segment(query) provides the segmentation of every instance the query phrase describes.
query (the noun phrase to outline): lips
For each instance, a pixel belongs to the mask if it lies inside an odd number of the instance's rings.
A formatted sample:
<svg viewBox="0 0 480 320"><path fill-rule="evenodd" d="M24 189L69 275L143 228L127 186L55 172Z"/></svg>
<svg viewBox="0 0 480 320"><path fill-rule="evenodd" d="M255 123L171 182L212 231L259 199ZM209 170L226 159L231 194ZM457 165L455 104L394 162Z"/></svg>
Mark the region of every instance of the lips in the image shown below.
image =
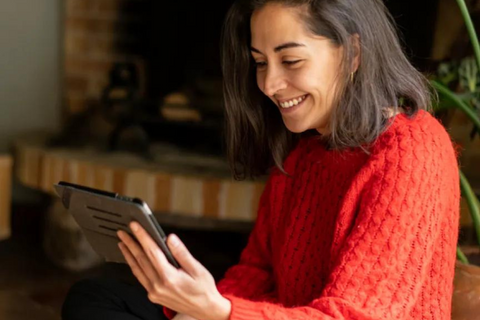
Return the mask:
<svg viewBox="0 0 480 320"><path fill-rule="evenodd" d="M280 100L276 100L278 101L278 106L279 110L283 115L287 115L295 113L300 108L309 100L310 95L308 93L307 95L301 96L297 98L289 100L284 100L280 102ZM290 106L290 104L292 101L294 105ZM295 99L297 100L295 105ZM300 98L302 99L297 99ZM287 105L288 102L288 107Z"/></svg>
<svg viewBox="0 0 480 320"><path fill-rule="evenodd" d="M308 95L304 95L302 96L301 96L287 100L279 101L278 102L281 108L286 109L296 106L300 104L305 100Z"/></svg>

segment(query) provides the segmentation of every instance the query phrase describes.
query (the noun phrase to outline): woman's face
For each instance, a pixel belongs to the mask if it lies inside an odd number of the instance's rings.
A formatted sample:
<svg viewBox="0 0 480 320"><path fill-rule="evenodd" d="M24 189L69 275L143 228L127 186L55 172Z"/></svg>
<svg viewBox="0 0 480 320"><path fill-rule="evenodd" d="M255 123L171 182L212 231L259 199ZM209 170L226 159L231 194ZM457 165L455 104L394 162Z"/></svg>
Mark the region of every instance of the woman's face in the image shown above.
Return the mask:
<svg viewBox="0 0 480 320"><path fill-rule="evenodd" d="M269 4L254 12L251 18L251 53L257 65L256 75L258 86L262 92L272 100L279 109L286 127L293 132L299 133L311 129L315 129L324 134L328 132L328 123L332 109L332 105L342 58L342 48L333 44L329 39L315 35L308 31L298 15L298 9L287 8L279 4Z"/></svg>

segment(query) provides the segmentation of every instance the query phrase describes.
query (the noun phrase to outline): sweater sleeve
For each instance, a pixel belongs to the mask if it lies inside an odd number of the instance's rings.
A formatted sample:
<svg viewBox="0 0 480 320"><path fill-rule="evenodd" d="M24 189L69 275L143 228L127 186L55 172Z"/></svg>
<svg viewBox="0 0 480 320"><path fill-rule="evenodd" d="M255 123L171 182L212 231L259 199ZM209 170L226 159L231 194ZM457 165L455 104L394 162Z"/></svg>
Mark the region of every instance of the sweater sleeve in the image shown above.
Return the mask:
<svg viewBox="0 0 480 320"><path fill-rule="evenodd" d="M458 170L455 154L447 134L409 132L392 136L385 148L372 155L365 171L365 181L359 201L358 212L352 220L352 227L346 235L331 269L327 284L322 293L307 305L289 308L268 302L256 302L233 295L224 295L232 302L231 320L255 319L349 319L362 320L407 319L422 289L437 241L440 237L441 223L458 224L459 191ZM457 239L453 230L446 238L454 249ZM455 253L452 249L451 256L455 260Z"/></svg>
<svg viewBox="0 0 480 320"><path fill-rule="evenodd" d="M241 254L239 263L228 269L224 277L217 285L219 292L223 295L227 294L251 300L255 300L259 298L267 298L273 289L274 285L271 262L271 253L269 239L269 213L271 209L270 202L270 198L273 181L273 173L267 183L260 199L257 219L248 241L247 245L243 250Z"/></svg>
<svg viewBox="0 0 480 320"><path fill-rule="evenodd" d="M269 233L269 219L271 192L275 173L271 173L264 190L260 199L256 222L249 238L247 245L243 250L241 254L239 263L229 268L225 274L223 279L217 283L217 289L223 295L229 295L257 301L271 301L275 300L274 285L270 256L270 247L268 237ZM170 319L176 315L176 312L164 307L164 314Z"/></svg>

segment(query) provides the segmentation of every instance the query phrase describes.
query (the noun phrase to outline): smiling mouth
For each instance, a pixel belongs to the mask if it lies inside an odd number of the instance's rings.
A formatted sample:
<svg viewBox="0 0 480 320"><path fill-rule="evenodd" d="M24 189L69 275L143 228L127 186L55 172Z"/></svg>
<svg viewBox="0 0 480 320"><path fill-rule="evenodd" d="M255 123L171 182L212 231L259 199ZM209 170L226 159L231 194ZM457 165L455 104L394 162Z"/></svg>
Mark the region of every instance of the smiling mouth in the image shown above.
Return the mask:
<svg viewBox="0 0 480 320"><path fill-rule="evenodd" d="M286 109L291 108L300 104L307 98L308 94L307 94L300 97L287 101L283 102L279 102L280 107L284 109Z"/></svg>

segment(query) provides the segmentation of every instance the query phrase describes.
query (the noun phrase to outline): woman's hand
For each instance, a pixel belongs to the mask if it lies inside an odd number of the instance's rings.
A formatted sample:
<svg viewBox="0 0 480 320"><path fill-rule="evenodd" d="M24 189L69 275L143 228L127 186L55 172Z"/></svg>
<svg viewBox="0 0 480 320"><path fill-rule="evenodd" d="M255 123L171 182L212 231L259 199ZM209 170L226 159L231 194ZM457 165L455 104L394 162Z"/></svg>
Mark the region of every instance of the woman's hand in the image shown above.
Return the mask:
<svg viewBox="0 0 480 320"><path fill-rule="evenodd" d="M178 314L171 320L198 320L194 318L184 314Z"/></svg>
<svg viewBox="0 0 480 320"><path fill-rule="evenodd" d="M183 314L199 319L223 320L228 319L231 311L231 303L218 292L213 277L204 266L199 263L189 252L185 246L176 235L170 235L167 240L167 244L173 255L180 265L182 269L177 269L169 263L163 252L143 228L137 222L131 222L130 227L139 243L134 240L125 232L119 230L118 235L121 240L119 246L134 275L147 291L149 300Z"/></svg>

